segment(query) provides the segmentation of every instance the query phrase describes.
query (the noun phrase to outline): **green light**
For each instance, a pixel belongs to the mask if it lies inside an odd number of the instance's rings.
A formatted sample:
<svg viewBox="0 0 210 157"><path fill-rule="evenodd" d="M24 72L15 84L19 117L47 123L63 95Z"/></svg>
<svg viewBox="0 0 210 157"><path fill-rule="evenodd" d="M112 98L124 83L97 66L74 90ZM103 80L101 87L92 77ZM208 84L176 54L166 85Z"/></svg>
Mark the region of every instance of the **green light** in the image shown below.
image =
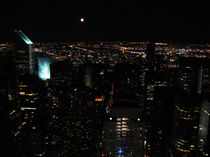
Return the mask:
<svg viewBox="0 0 210 157"><path fill-rule="evenodd" d="M21 31L17 31L18 35L23 39L25 43L29 45L29 44L33 44L33 42Z"/></svg>

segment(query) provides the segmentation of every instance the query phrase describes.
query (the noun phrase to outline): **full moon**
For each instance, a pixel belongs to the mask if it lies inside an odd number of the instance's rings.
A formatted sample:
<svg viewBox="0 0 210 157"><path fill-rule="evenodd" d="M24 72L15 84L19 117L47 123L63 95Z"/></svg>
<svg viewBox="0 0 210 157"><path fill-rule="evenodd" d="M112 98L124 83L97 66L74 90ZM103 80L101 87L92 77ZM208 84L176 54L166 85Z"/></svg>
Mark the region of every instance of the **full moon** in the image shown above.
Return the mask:
<svg viewBox="0 0 210 157"><path fill-rule="evenodd" d="M84 18L80 18L80 22L84 22Z"/></svg>

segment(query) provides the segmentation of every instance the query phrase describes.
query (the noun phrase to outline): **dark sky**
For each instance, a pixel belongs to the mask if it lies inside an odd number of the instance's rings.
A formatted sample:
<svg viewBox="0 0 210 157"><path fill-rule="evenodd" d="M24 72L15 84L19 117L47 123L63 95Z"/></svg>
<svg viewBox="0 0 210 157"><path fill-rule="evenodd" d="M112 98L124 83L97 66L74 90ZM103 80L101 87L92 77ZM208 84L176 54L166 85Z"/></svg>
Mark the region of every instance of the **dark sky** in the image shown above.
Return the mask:
<svg viewBox="0 0 210 157"><path fill-rule="evenodd" d="M64 3L63 1L59 0L55 2L47 2L43 0L43 2L38 1L30 2L19 1L15 3L6 3L0 13L1 20L0 31L0 40L10 40L14 34L13 32L15 28L23 30L33 41L67 40L72 41L78 40L82 41L91 40L89 41L108 40L122 40L139 41L152 39L163 41L176 41L180 42L184 41L195 42L210 42L210 25L208 21L210 20L210 14L209 9L197 4L183 3L168 4L157 2L155 3L151 1L138 3L135 1L127 0L126 2L120 1L109 2L107 1L98 1L98 3L89 1L68 1L72 3ZM85 18L86 23L80 23L81 16Z"/></svg>

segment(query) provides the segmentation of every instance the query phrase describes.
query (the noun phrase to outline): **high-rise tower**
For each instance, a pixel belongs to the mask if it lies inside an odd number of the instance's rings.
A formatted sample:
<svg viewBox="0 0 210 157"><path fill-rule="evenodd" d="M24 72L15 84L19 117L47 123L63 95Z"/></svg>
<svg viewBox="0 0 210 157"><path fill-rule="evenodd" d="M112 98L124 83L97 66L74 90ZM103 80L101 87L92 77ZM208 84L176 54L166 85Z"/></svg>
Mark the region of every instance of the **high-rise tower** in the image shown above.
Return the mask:
<svg viewBox="0 0 210 157"><path fill-rule="evenodd" d="M25 43L26 45L27 43L27 48L26 52L27 50L26 54L28 51L28 57L25 58L28 58L28 65L27 67L27 63L26 59L24 62L26 63L24 66L20 66L25 68L28 69L29 69L29 74L34 74L34 63L32 50L33 46L33 42L20 30L15 30L15 31Z"/></svg>

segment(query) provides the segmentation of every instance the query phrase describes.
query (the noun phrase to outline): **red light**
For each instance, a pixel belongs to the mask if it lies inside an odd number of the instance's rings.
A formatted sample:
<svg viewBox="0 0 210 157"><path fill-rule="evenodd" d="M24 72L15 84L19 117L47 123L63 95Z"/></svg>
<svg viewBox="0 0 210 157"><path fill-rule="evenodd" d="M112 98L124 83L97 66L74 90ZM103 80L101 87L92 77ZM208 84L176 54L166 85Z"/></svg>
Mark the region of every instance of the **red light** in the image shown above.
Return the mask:
<svg viewBox="0 0 210 157"><path fill-rule="evenodd" d="M16 32L16 29L13 31Z"/></svg>
<svg viewBox="0 0 210 157"><path fill-rule="evenodd" d="M28 63L31 65L32 65L32 62Z"/></svg>
<svg viewBox="0 0 210 157"><path fill-rule="evenodd" d="M22 32L22 30L18 31L21 32Z"/></svg>

